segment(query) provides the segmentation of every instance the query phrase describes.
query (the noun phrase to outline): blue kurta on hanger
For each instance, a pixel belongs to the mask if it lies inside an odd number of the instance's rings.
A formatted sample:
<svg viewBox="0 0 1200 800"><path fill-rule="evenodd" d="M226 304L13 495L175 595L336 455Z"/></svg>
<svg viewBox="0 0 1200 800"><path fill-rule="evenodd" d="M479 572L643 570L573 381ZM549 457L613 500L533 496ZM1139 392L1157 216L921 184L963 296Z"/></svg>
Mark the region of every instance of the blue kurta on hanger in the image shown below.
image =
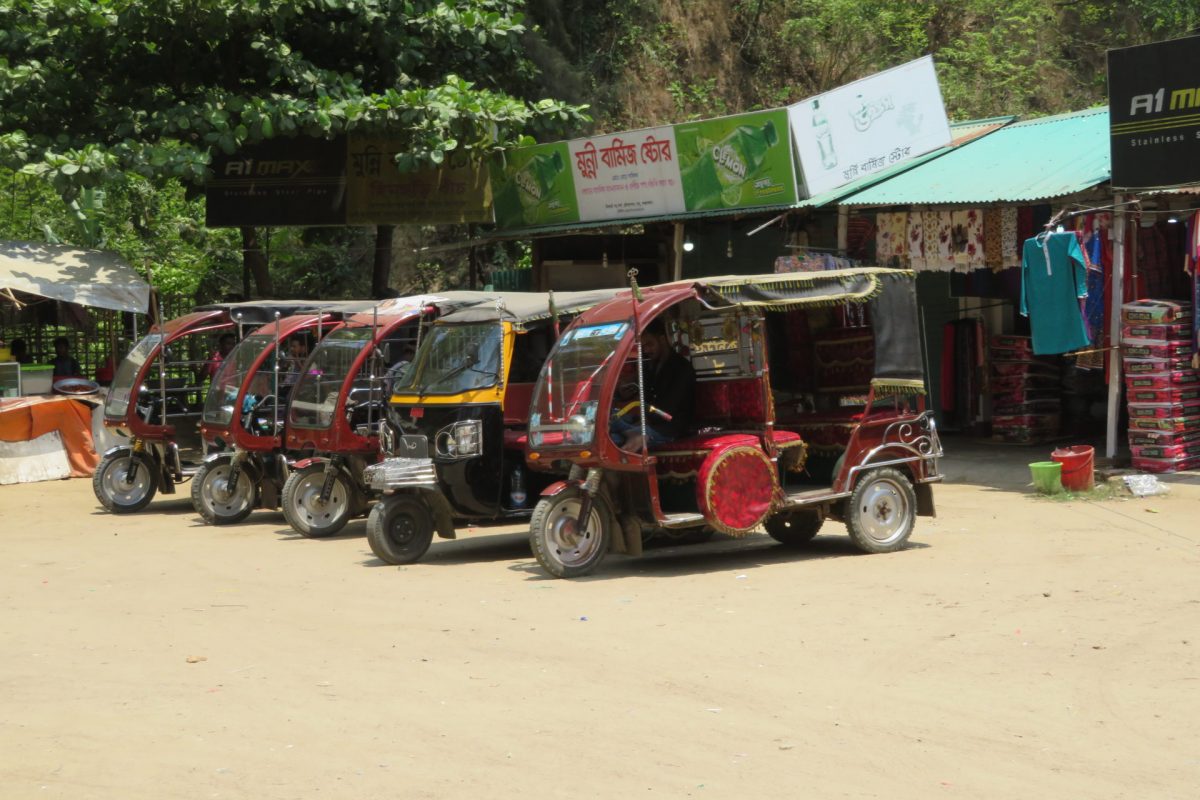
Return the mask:
<svg viewBox="0 0 1200 800"><path fill-rule="evenodd" d="M1051 233L1047 231L1025 241L1023 248L1020 313L1030 319L1034 353L1040 355L1065 353L1087 347L1090 343L1079 300L1087 297L1087 271L1084 256L1074 233Z"/></svg>

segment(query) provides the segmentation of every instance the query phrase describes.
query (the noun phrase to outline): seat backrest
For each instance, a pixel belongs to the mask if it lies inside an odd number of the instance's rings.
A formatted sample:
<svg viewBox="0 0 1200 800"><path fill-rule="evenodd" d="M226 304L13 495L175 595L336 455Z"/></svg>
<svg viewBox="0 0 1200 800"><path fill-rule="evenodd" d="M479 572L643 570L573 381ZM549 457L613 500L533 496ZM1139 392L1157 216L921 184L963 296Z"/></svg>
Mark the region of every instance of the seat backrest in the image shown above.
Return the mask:
<svg viewBox="0 0 1200 800"><path fill-rule="evenodd" d="M766 423L767 416L760 380L755 378L742 378L733 380L713 381L702 381L697 384L694 417L696 427L736 427L748 424Z"/></svg>

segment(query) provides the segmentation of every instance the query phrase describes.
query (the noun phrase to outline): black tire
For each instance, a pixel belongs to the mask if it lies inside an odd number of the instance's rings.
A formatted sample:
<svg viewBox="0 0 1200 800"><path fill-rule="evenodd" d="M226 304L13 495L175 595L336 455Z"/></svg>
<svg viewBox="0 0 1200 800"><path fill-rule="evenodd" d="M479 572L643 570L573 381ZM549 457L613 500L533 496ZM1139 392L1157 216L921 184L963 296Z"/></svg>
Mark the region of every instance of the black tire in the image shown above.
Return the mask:
<svg viewBox="0 0 1200 800"><path fill-rule="evenodd" d="M194 476L191 486L191 497L195 511L208 523L216 525L234 524L247 518L255 507L257 491L253 475L244 465L239 474L237 483L232 492L226 492L225 485L231 465L231 458L225 457L204 464Z"/></svg>
<svg viewBox="0 0 1200 800"><path fill-rule="evenodd" d="M321 538L333 535L340 531L355 513L356 503L355 492L341 469L336 473L328 501L322 503L318 498L325 479L325 465L315 464L290 474L284 485L281 496L281 505L285 519L294 530L307 538Z"/></svg>
<svg viewBox="0 0 1200 800"><path fill-rule="evenodd" d="M902 549L915 527L916 513L916 494L907 476L893 468L879 468L862 474L851 495L846 501L845 522L852 541L862 551L868 553L886 553Z"/></svg>
<svg viewBox="0 0 1200 800"><path fill-rule="evenodd" d="M823 525L824 519L820 512L808 510L777 514L767 519L764 524L767 532L774 539L782 544L790 546L797 546L807 544L817 535Z"/></svg>
<svg viewBox="0 0 1200 800"><path fill-rule="evenodd" d="M577 520L581 499L581 491L575 487L539 501L533 512L530 528L530 540L531 548L540 565L553 576L560 578L580 577L594 571L608 552L616 520L604 495L594 497L587 527L582 537L576 533Z"/></svg>
<svg viewBox="0 0 1200 800"><path fill-rule="evenodd" d="M434 535L434 521L428 505L419 497L411 494L399 494L382 497L373 507L368 517L367 536L371 550L378 558L388 564L399 565L416 562L427 552Z"/></svg>
<svg viewBox="0 0 1200 800"><path fill-rule="evenodd" d="M110 512L120 514L137 512L146 507L154 497L158 489L157 466L153 459L142 453L134 454L128 451L122 451L103 457L93 476L93 490L101 505ZM130 458L136 459L137 464L132 482L127 482Z"/></svg>

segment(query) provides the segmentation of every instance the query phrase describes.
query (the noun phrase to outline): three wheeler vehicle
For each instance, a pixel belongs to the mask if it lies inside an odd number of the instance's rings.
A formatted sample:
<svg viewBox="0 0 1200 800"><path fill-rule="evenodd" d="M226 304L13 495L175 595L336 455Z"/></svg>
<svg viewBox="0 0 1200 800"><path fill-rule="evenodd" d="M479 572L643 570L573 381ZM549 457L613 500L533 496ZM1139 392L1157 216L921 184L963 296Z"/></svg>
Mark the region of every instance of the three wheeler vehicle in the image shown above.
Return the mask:
<svg viewBox="0 0 1200 800"><path fill-rule="evenodd" d="M564 320L615 295L613 290L562 293L499 293L493 299L443 315L427 329L412 365L392 389L387 422L380 430L383 460L366 468L363 479L372 492L383 495L371 510L366 530L373 554L390 565L417 561L428 550L435 532L442 538L456 538L455 521L466 520L474 524L504 524L530 518L530 498L553 480L543 469L529 469L524 456L524 439L533 384Z"/></svg>
<svg viewBox="0 0 1200 800"><path fill-rule="evenodd" d="M277 313L287 315L319 304L308 301L265 301L200 306L190 313L154 326L131 350L118 367L105 400L104 424L130 440L106 451L93 477L93 489L102 506L113 513L131 513L143 509L159 491L174 495L176 486L192 478L201 466L204 446L197 426L207 390L210 339L228 333L241 340L245 332L274 320Z"/></svg>
<svg viewBox="0 0 1200 800"><path fill-rule="evenodd" d="M365 303L326 303L322 310L279 318L245 337L224 360L214 378L201 415L201 435L213 448L196 474L190 495L196 512L210 524L231 524L243 520L257 507L278 508L280 491L290 472L282 445L289 395L304 369L313 345L342 324L342 318Z"/></svg>
<svg viewBox="0 0 1200 800"><path fill-rule="evenodd" d="M562 336L543 367L529 410L528 458L535 462L569 461L570 476L545 488L531 518L530 541L537 560L552 576L571 577L591 573L609 551L640 554L644 529L710 529L741 537L764 525L769 536L793 546L813 539L826 518L844 521L854 544L867 553L899 550L911 535L917 515L934 515L932 484L941 480L937 464L942 450L931 412L924 410L924 377L912 271L863 268L805 274L739 276L680 282L625 293L582 314ZM643 356L652 346L647 327L665 337L676 358L691 363L694 409L689 426L672 437L653 434L671 414L646 401L655 364ZM639 433L640 446L625 448L613 436L620 419ZM639 399L624 406L619 389L632 378Z"/></svg>
<svg viewBox="0 0 1200 800"><path fill-rule="evenodd" d="M294 462L281 496L283 514L292 528L306 537L319 538L336 534L348 520L367 507L369 491L363 480L363 470L380 458L379 426L386 417L390 388L398 372L410 364L419 345L422 325L459 307L487 299L491 296L480 292L449 292L439 295L407 297L382 302L370 311L350 315L342 326L322 339L292 392L285 434L285 450L302 455Z"/></svg>

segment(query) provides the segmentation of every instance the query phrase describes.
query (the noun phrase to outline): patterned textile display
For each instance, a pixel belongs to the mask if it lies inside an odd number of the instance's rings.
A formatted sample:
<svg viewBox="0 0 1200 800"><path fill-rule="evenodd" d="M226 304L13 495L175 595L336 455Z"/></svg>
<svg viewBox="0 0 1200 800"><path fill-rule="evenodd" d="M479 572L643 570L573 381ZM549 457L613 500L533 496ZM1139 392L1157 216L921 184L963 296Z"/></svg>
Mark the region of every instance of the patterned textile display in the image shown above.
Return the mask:
<svg viewBox="0 0 1200 800"><path fill-rule="evenodd" d="M1018 236L1018 210L1014 207L1006 207L1001 210L1001 239L1002 259L1004 267L1010 267L1018 265L1020 260L1019 245L1021 240Z"/></svg>
<svg viewBox="0 0 1200 800"><path fill-rule="evenodd" d="M983 213L984 255L985 266L997 272L1005 266L1003 255L1002 211L998 209L985 209Z"/></svg>
<svg viewBox="0 0 1200 800"><path fill-rule="evenodd" d="M925 255L925 236L923 222L924 215L918 211L907 215L907 227L908 255L910 268L917 270L923 270L927 268L927 263Z"/></svg>
<svg viewBox="0 0 1200 800"><path fill-rule="evenodd" d="M878 214L876 220L876 257L881 265L895 266L894 260L901 260L906 258L908 253L907 240L907 215L902 212Z"/></svg>
<svg viewBox="0 0 1200 800"><path fill-rule="evenodd" d="M981 267L985 266L983 224L981 211L977 209L952 212L954 263L956 269Z"/></svg>
<svg viewBox="0 0 1200 800"><path fill-rule="evenodd" d="M847 240L847 255L852 258L859 259L867 259L870 255L869 246L875 234L875 226L870 217L859 214L854 214L848 219Z"/></svg>
<svg viewBox="0 0 1200 800"><path fill-rule="evenodd" d="M953 266L952 231L952 212L926 211L922 213L922 224L926 265L926 269L937 270L950 270Z"/></svg>

